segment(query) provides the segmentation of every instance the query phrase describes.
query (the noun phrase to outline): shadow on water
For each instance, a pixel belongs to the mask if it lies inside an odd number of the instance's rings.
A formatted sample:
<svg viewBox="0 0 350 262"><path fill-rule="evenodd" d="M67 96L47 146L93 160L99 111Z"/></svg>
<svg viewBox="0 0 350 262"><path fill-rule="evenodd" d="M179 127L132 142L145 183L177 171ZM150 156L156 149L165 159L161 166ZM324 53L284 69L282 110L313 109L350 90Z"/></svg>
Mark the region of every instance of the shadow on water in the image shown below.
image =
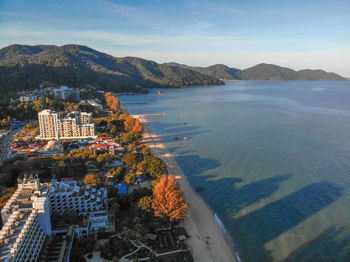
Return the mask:
<svg viewBox="0 0 350 262"><path fill-rule="evenodd" d="M342 195L343 189L333 183L327 182L321 182L312 184L281 199L265 206L244 216L231 220L234 225L235 236L237 236L237 245L239 248L240 254L244 261L269 261L273 260L269 252L264 249L264 244L297 225L317 212L337 200Z"/></svg>
<svg viewBox="0 0 350 262"><path fill-rule="evenodd" d="M212 158L203 158L196 154L189 154L185 155L175 156L177 162L180 163L183 168L184 171L192 173L191 174L191 175L186 177L190 180L195 177L192 175L199 175L206 171L219 167L221 164L220 162ZM199 179L203 180L203 176Z"/></svg>
<svg viewBox="0 0 350 262"><path fill-rule="evenodd" d="M348 234L346 238L342 238L338 235L343 234L344 228L336 229L333 227L326 230L320 234L314 239L304 244L300 247L291 253L283 262L323 262L333 261L342 262L346 262L350 261L350 252L349 248L350 244L350 237Z"/></svg>
<svg viewBox="0 0 350 262"><path fill-rule="evenodd" d="M278 200L266 205L261 208L240 217L233 218L231 214L236 214L239 210L249 206L265 198L269 197L278 190L281 184L293 177L293 174L284 174L261 180L241 187L236 189L237 184L243 181L241 178L233 178L215 179L213 175L206 176L202 175L206 172L221 166L220 162L214 159L201 157L196 154L179 155L175 158L182 166L184 171L189 174L188 178L194 187L204 183L206 189L204 194L206 199L218 199L218 197L223 200L216 209L226 213L224 221L229 225L230 231L234 237L236 247L243 261L255 261L259 262L268 261L274 261L271 251L265 249L265 244L291 229L321 210L334 202L342 196L343 192L343 188L334 183L325 181L311 184ZM335 249L339 248L340 252L344 252L344 246L348 244L348 240L340 242L335 239L336 232L330 230L323 233L315 239L305 244L297 250L290 254L286 261L324 261L313 257L321 255L325 257L325 261L332 261L326 258L332 258L333 253L325 251L330 244ZM298 258L307 251L308 246L312 247L317 254L310 255L309 259L303 260ZM335 261L347 261L341 258ZM215 198L213 194L217 194Z"/></svg>
<svg viewBox="0 0 350 262"><path fill-rule="evenodd" d="M279 189L281 183L291 178L294 174L282 174L269 178L257 181L247 185L245 185L237 189L235 185L243 181L243 179L239 178L226 178L214 181L215 188L220 188L220 193L224 199L231 199L222 205L225 209L229 211L231 215L236 213L242 209L270 196ZM216 190L208 193L212 195L213 198L217 192Z"/></svg>

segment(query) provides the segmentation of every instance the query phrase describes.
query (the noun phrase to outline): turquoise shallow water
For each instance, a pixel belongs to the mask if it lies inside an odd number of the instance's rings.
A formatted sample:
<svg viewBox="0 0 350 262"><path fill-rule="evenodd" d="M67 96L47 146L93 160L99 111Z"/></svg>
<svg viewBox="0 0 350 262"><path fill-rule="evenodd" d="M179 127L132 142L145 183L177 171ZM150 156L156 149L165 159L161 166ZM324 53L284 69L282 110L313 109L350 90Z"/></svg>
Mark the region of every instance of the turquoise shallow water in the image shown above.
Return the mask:
<svg viewBox="0 0 350 262"><path fill-rule="evenodd" d="M188 89L162 90L167 95L157 96L154 89L149 95L121 96L121 101L127 105L130 113L165 113L166 117L150 117L152 129L159 134L180 165L192 186L204 186L205 190L199 194L221 219L243 262L250 261L350 261L350 82L319 81L315 82L272 82L241 81L237 82L227 82L225 86L193 88ZM174 141L174 137L186 137L190 139Z"/></svg>

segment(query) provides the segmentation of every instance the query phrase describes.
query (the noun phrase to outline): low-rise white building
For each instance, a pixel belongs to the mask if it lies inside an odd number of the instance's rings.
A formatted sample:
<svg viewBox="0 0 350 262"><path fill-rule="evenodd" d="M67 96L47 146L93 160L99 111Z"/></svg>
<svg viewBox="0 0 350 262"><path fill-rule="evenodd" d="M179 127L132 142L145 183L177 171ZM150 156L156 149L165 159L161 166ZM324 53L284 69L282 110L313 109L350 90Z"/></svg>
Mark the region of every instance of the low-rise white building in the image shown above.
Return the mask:
<svg viewBox="0 0 350 262"><path fill-rule="evenodd" d="M24 95L21 95L19 98L20 102L25 103L30 102L34 102L38 100L38 96L33 94L28 94Z"/></svg>
<svg viewBox="0 0 350 262"><path fill-rule="evenodd" d="M53 89L53 91L55 95L63 100L67 100L78 101L80 100L80 91L76 90L72 88L68 88L67 86L61 86L61 87L57 89Z"/></svg>

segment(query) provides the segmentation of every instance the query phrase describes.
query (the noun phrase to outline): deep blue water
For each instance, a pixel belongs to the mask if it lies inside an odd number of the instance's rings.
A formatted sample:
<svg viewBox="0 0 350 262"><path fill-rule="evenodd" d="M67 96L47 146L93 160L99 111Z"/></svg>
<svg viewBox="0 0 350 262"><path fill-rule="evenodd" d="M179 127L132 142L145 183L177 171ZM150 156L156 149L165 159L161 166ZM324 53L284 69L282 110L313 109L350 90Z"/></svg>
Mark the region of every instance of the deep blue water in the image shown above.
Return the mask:
<svg viewBox="0 0 350 262"><path fill-rule="evenodd" d="M344 82L321 81L313 82L272 82L241 81L237 82L227 82L225 86L162 90L167 95L157 96L154 89L149 95L121 96L121 101L126 104L130 113L165 113L166 117L150 117L152 129L159 134L180 165L192 186L204 186L205 190L199 194L217 214L223 222L243 262L253 261L350 261L350 81ZM174 137L186 137L190 139L174 141Z"/></svg>

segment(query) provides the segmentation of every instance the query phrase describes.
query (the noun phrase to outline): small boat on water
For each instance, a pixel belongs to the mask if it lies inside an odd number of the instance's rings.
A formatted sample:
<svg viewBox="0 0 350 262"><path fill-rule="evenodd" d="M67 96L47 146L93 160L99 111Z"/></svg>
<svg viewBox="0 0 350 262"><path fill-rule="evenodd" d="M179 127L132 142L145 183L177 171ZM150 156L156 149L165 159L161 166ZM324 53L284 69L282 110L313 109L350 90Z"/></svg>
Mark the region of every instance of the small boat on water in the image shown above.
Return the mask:
<svg viewBox="0 0 350 262"><path fill-rule="evenodd" d="M164 93L159 90L157 91L157 95L164 95L166 93Z"/></svg>
<svg viewBox="0 0 350 262"><path fill-rule="evenodd" d="M174 137L175 142L177 140L179 140L179 137Z"/></svg>
<svg viewBox="0 0 350 262"><path fill-rule="evenodd" d="M188 138L186 136L182 139L187 140L188 140Z"/></svg>
<svg viewBox="0 0 350 262"><path fill-rule="evenodd" d="M186 121L184 124L185 125L187 125Z"/></svg>
<svg viewBox="0 0 350 262"><path fill-rule="evenodd" d="M199 186L195 188L196 192L202 192L205 188L203 186Z"/></svg>

